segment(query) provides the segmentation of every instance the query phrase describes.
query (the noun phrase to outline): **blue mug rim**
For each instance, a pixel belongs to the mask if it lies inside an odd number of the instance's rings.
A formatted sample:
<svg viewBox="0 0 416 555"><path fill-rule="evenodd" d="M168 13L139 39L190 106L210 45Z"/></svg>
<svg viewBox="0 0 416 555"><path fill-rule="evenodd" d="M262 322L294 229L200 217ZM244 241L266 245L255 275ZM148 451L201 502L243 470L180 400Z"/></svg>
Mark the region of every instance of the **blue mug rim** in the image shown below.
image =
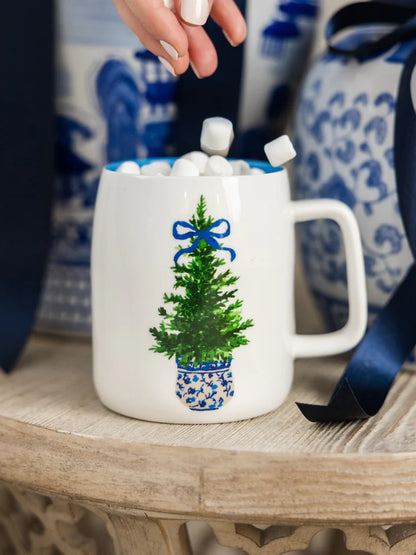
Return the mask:
<svg viewBox="0 0 416 555"><path fill-rule="evenodd" d="M152 157L154 158L131 159L114 162L106 165L104 169L111 171L116 172L120 165L124 162L129 161L133 161L141 165L159 161L163 161L169 163L171 167L179 157ZM283 166L276 167L272 167L270 163L263 161L248 159L228 158L229 161L243 160L249 164L251 168L255 168L263 170L266 174L271 173L275 173L283 171ZM238 177L244 177L243 175Z"/></svg>

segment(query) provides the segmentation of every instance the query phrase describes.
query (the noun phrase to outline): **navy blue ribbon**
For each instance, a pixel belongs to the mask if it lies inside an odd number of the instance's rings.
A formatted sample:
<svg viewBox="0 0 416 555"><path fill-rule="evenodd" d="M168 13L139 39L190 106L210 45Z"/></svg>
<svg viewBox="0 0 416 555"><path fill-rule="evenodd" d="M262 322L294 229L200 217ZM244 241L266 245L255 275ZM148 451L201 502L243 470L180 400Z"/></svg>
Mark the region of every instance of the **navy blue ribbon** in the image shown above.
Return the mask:
<svg viewBox="0 0 416 555"><path fill-rule="evenodd" d="M1 170L0 189L0 367L7 372L15 365L32 327L38 302L50 241L50 223L53 169L53 33L54 25L53 0L44 0L37 2L30 0L19 0L19 2L0 2L0 20L2 24L0 39L0 163Z"/></svg>
<svg viewBox="0 0 416 555"><path fill-rule="evenodd" d="M199 230L189 223L184 221L176 221L173 227L173 235L175 239L184 240L191 238L196 238L190 247L182 249L176 253L174 260L175 265L183 254L194 252L202 239L210 246L217 250L224 250L230 252L232 262L235 258L236 254L234 250L230 248L222 247L215 238L224 238L230 236L230 225L228 221L224 219L219 219L212 224L207 230ZM226 224L226 230L221 233L212 231L224 223ZM190 229L191 231L183 233L178 230L179 226L180 226L186 229Z"/></svg>
<svg viewBox="0 0 416 555"><path fill-rule="evenodd" d="M355 352L327 406L297 403L305 417L314 422L336 421L364 419L374 415L379 411L400 369L416 343L416 265L414 262L407 274L383 309ZM408 58L401 75L397 102L394 141L395 164L398 198L405 230L414 257L416 261L416 158L413 153L416 142L416 115L411 96L411 77L416 64L416 48ZM381 23L399 24L393 30L374 42L367 42L352 50L345 50L330 44L330 49L341 55L353 56L362 61L384 52L395 44L416 38L416 7L414 1L399 0L395 2L362 2L348 6L339 11L329 23L327 29L328 41L338 31L356 24Z"/></svg>

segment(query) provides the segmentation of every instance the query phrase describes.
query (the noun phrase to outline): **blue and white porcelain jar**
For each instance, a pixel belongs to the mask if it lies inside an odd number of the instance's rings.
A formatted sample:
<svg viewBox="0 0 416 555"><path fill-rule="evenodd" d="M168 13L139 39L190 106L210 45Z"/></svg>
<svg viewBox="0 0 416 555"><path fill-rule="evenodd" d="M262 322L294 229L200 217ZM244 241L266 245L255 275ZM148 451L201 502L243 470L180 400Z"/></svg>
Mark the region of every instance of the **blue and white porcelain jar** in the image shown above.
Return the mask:
<svg viewBox="0 0 416 555"><path fill-rule="evenodd" d="M128 158L170 155L173 136L173 123L176 112L175 98L176 78L163 68L155 56L144 49L136 37L122 22L111 0L57 0L56 5L57 18L56 73L56 123L55 194L53 214L53 244L44 289L37 320L37 329L89 334L91 325L90 292L90 258L91 236L95 198L102 167L109 162Z"/></svg>
<svg viewBox="0 0 416 555"><path fill-rule="evenodd" d="M327 52L314 63L305 80L297 108L295 127L296 146L298 154L295 164L295 189L298 198L333 198L345 202L354 212L359 224L365 259L369 320L370 324L385 304L413 262L398 205L393 151L396 104L400 76L406 59L415 46L414 41L397 46L373 59L360 63L356 59L343 57ZM339 229L329 221L317 221L304 224L300 230L304 265L309 284L330 329L340 327L345 323L348 310L345 261L345 257ZM351 47L380 35L386 27L362 27L344 40L344 46Z"/></svg>

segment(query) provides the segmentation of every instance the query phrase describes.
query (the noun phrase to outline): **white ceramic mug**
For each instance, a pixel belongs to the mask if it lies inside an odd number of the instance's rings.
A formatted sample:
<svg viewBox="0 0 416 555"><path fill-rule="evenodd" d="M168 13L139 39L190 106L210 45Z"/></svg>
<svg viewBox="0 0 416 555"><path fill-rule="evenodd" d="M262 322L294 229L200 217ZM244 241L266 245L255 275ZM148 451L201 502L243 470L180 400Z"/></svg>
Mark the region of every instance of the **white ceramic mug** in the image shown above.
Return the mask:
<svg viewBox="0 0 416 555"><path fill-rule="evenodd" d="M291 201L287 171L261 162L250 162L251 166L265 170L266 174L226 177L148 177L117 173L117 164L108 165L102 172L94 221L92 263L94 382L101 401L112 410L135 418L170 423L218 423L249 418L272 411L284 401L291 387L294 358L335 354L353 348L365 332L367 314L363 258L358 227L350 209L338 201L328 200ZM350 311L348 322L342 330L317 336L297 335L295 331L294 304L295 223L318 218L334 219L342 229L347 257Z"/></svg>

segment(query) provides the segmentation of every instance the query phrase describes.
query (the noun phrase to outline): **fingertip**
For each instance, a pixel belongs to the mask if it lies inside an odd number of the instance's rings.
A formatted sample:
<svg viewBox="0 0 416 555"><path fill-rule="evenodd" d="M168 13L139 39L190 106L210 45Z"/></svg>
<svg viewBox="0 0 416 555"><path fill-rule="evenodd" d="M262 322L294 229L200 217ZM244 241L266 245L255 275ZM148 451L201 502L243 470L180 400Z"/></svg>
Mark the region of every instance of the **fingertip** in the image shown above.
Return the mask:
<svg viewBox="0 0 416 555"><path fill-rule="evenodd" d="M173 11L168 7L172 4L167 0L159 0L151 2L147 0L140 2L137 0L125 0L130 9L135 15L140 23L147 33L160 43L171 59L175 60L185 56L188 50L188 40L187 36Z"/></svg>
<svg viewBox="0 0 416 555"><path fill-rule="evenodd" d="M235 24L231 27L226 27L222 29L223 34L231 46L236 47L243 43L245 41L247 34L247 28L246 23L244 19L238 19Z"/></svg>
<svg viewBox="0 0 416 555"><path fill-rule="evenodd" d="M204 78L210 77L212 75L216 72L218 65L218 57L214 56L205 62L203 71L201 77Z"/></svg>
<svg viewBox="0 0 416 555"><path fill-rule="evenodd" d="M178 59L180 59L186 56L188 52L188 38L182 27L174 14L164 6L161 6L160 11L163 15L160 21L165 20L165 26L154 27L153 31L160 39L161 44L168 45L176 51Z"/></svg>
<svg viewBox="0 0 416 555"><path fill-rule="evenodd" d="M187 34L184 34L185 38L184 40L180 41L179 42L177 50L179 59L180 59L187 56L188 52L188 41L186 35Z"/></svg>
<svg viewBox="0 0 416 555"><path fill-rule="evenodd" d="M189 51L189 57L192 62L193 69L198 78L203 78L208 77L216 71L218 63L218 59L216 50L208 35L202 27L197 27L184 25L184 30L188 37Z"/></svg>
<svg viewBox="0 0 416 555"><path fill-rule="evenodd" d="M218 60L217 56L208 57L204 59L201 55L200 57L190 60L190 66L195 75L198 79L202 79L207 78L213 75L217 69L218 65Z"/></svg>
<svg viewBox="0 0 416 555"><path fill-rule="evenodd" d="M242 44L245 40L247 36L247 28L246 23L244 19L238 19L238 22L233 26L232 33L232 39L234 43L235 46Z"/></svg>
<svg viewBox="0 0 416 555"><path fill-rule="evenodd" d="M176 76L181 75L186 72L189 66L189 56L187 52L185 55L181 57L176 61L171 64L174 70Z"/></svg>
<svg viewBox="0 0 416 555"><path fill-rule="evenodd" d="M211 14L215 22L222 28L223 32L229 43L233 46L237 46L244 42L247 35L247 29L246 22L240 11L233 0L216 0L213 5Z"/></svg>

